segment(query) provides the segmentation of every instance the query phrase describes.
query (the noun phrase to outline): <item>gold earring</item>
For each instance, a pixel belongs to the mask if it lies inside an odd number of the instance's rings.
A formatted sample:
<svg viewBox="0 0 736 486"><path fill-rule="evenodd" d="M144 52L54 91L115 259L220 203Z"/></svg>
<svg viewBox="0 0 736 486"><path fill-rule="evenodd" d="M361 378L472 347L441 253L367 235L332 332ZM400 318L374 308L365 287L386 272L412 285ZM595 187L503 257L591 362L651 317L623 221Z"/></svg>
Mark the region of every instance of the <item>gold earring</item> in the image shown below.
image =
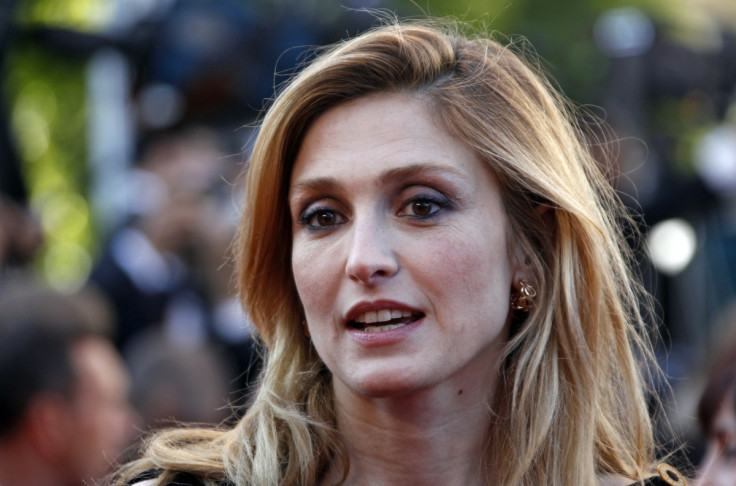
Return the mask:
<svg viewBox="0 0 736 486"><path fill-rule="evenodd" d="M512 295L510 303L512 310L517 311L529 312L535 306L534 298L537 294L536 289L524 279L519 280L519 291Z"/></svg>
<svg viewBox="0 0 736 486"><path fill-rule="evenodd" d="M676 486L687 486L687 482L685 478L677 469L670 465L666 463L661 463L656 467L659 473L661 478L669 485Z"/></svg>

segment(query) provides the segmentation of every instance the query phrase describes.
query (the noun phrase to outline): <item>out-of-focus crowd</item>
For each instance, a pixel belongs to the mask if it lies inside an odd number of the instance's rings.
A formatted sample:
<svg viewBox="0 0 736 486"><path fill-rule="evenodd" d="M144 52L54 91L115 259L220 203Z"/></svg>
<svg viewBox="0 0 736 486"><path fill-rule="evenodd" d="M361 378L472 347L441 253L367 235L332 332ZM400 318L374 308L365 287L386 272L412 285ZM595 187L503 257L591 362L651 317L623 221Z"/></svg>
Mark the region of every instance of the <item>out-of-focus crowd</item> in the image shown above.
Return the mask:
<svg viewBox="0 0 736 486"><path fill-rule="evenodd" d="M235 236L241 165L221 150L213 133L200 129L189 129L155 137L143 145L138 162L121 182L129 191L129 212L108 239L85 286L73 294L63 294L46 287L32 272L33 258L43 243L37 220L23 207L6 202L0 207L0 252L2 268L0 275L0 485L9 486L94 484L134 451L147 431L183 422L218 425L238 416L256 382L260 360L251 330L235 294L229 246ZM699 372L708 378L697 408L701 435L697 449L698 485L736 485L736 340L733 323L725 323L716 358Z"/></svg>
<svg viewBox="0 0 736 486"><path fill-rule="evenodd" d="M212 133L196 127L158 136L145 142L137 162L120 183L128 193L128 213L110 234L84 287L71 295L48 288L33 272L34 259L44 243L38 220L24 207L3 199L0 209L0 464L0 485L13 486L94 484L136 449L141 437L148 431L182 422L218 425L236 417L254 383L260 364L247 319L235 294L229 250L237 218L239 157L227 156Z"/></svg>

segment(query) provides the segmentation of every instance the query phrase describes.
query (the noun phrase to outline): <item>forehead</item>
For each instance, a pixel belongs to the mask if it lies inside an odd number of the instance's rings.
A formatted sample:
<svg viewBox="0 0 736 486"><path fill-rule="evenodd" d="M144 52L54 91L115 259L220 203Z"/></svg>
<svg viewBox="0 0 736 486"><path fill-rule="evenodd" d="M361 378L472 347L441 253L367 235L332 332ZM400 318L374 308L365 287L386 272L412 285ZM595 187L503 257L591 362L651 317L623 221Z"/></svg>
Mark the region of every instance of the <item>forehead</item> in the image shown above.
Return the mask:
<svg viewBox="0 0 736 486"><path fill-rule="evenodd" d="M451 167L469 172L485 170L474 151L455 137L433 111L433 107L420 99L404 93L382 93L362 97L334 107L317 118L307 132L298 153L291 176L292 181L313 177L330 170L344 170L346 165L360 168L360 172L353 175L362 175L391 166L424 164Z"/></svg>

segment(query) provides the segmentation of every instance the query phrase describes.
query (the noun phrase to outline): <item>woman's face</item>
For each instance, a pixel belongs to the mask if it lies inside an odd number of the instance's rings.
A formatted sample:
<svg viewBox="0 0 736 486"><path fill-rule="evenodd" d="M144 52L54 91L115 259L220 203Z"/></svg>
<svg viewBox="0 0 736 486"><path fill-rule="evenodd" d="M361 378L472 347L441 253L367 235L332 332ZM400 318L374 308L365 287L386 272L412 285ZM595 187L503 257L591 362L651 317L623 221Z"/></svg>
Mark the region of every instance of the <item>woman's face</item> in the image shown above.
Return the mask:
<svg viewBox="0 0 736 486"><path fill-rule="evenodd" d="M521 275L511 254L507 225L498 182L486 164L431 117L425 105L405 94L383 94L360 98L331 109L317 119L307 133L294 165L290 184L289 201L293 231L292 268L314 346L334 377L334 387L373 397L392 396L439 386L459 395L465 387L490 386L496 374L497 359L506 337L511 286Z"/></svg>
<svg viewBox="0 0 736 486"><path fill-rule="evenodd" d="M733 398L735 390L731 390L727 395L727 399L723 401L713 421L712 432L707 441L706 453L702 465L702 476L699 486L736 486L736 404Z"/></svg>

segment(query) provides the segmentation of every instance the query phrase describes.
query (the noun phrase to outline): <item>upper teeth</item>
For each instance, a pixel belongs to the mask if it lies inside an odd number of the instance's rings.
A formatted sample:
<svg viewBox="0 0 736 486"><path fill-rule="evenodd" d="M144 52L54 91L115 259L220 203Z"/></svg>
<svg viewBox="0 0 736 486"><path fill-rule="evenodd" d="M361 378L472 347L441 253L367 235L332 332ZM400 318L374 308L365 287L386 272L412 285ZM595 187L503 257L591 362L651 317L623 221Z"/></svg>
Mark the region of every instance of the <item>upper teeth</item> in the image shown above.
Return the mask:
<svg viewBox="0 0 736 486"><path fill-rule="evenodd" d="M354 321L365 324L370 324L378 322L386 322L396 318L409 317L413 314L407 310L389 309L382 309L375 311L369 311L358 315Z"/></svg>

